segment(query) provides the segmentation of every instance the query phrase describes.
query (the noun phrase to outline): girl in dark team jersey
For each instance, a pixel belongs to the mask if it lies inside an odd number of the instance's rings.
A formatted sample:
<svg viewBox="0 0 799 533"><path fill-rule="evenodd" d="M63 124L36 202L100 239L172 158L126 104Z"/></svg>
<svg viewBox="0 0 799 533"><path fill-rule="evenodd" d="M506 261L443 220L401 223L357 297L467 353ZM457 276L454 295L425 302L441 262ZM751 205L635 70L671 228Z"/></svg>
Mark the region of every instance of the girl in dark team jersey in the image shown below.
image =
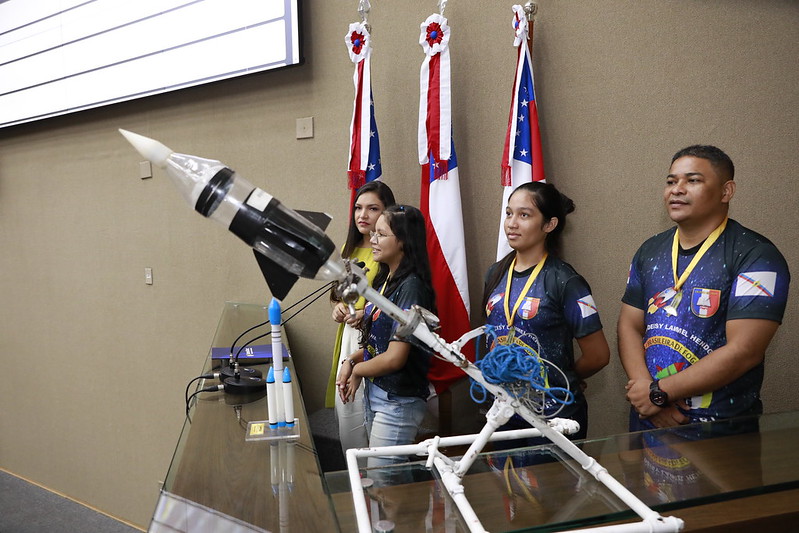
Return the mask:
<svg viewBox="0 0 799 533"><path fill-rule="evenodd" d="M574 203L550 184L534 182L520 185L508 199L504 229L512 252L490 267L486 276L484 303L487 324L493 327L493 335L489 340L489 350L498 344L519 345L558 367L562 374L547 364L549 387L569 388L574 400L566 406L551 397L545 398L543 415L577 420L581 430L570 438L585 438L587 431L587 404L583 391L586 379L608 364L609 350L589 284L570 265L558 258L560 236L565 226L566 215L574 210ZM530 426L516 414L502 429L516 429ZM525 442L495 443L495 448L539 444L541 439L529 439ZM572 339L577 340L581 355L575 360ZM565 395L555 395L564 400Z"/></svg>
<svg viewBox="0 0 799 533"><path fill-rule="evenodd" d="M362 348L352 353L340 367L337 382L341 399L345 403L351 401L362 380L365 386L364 397L364 409L370 447L392 446L412 443L425 414L429 387L427 376L430 355L428 351L410 343L410 339L396 337L398 323L369 302L364 309ZM414 304L434 311L435 296L431 283L431 275L426 246L425 218L417 208L405 205L395 205L386 209L377 220L371 241L374 259L381 265L372 285L390 301L402 309L410 309ZM368 467L383 466L406 459L401 457L380 456L368 458Z"/></svg>
<svg viewBox="0 0 799 533"><path fill-rule="evenodd" d="M363 396L363 386L359 387L352 401L345 403L339 397L335 382L340 366L350 354L358 349L363 309L366 303L364 298L359 298L354 305L356 312L352 316L347 305L339 301L332 301L332 319L339 324L334 348L332 364L326 396L326 407L335 407L338 423L341 446L344 452L350 448L360 448L368 446L368 437L364 421ZM341 252L342 257L363 263L370 285L378 271L379 265L373 258L370 233L374 231L377 220L385 209L395 204L394 194L390 187L381 181L375 180L367 183L356 192L351 208L351 215L346 241Z"/></svg>

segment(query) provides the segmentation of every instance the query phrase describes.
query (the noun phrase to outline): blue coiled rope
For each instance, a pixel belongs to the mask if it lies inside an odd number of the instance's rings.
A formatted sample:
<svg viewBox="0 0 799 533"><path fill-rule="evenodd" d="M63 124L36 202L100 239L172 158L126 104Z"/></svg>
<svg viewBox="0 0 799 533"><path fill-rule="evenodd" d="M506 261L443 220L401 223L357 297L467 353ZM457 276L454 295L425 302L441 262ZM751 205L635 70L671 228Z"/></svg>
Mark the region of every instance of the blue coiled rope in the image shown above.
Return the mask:
<svg viewBox="0 0 799 533"><path fill-rule="evenodd" d="M547 386L547 370L545 364L537 354L528 348L516 344L506 345L494 342L495 347L475 364L481 371L487 382L502 386L507 383L522 382L529 384L532 389L543 393L556 402L565 405L571 405L574 401L574 395L568 388ZM471 399L477 403L482 403L488 398L488 393L483 385L471 379L470 393ZM486 332L495 342L497 334L494 326L486 326ZM518 397L513 392L504 387L509 394ZM481 398L476 397L479 392Z"/></svg>

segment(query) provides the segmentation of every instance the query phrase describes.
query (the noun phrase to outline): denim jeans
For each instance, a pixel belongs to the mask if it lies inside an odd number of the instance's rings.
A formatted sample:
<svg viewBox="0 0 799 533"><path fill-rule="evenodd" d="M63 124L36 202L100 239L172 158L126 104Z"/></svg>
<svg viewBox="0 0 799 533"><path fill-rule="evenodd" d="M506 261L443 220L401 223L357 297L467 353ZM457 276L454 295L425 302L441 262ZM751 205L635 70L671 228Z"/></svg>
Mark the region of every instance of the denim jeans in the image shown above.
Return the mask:
<svg viewBox="0 0 799 533"><path fill-rule="evenodd" d="M385 391L368 380L364 380L366 388L364 396L364 406L365 420L369 437L369 447L377 447L412 444L426 412L426 403L424 399L416 397L399 396ZM407 461L407 456L379 456L368 458L368 467L380 467Z"/></svg>

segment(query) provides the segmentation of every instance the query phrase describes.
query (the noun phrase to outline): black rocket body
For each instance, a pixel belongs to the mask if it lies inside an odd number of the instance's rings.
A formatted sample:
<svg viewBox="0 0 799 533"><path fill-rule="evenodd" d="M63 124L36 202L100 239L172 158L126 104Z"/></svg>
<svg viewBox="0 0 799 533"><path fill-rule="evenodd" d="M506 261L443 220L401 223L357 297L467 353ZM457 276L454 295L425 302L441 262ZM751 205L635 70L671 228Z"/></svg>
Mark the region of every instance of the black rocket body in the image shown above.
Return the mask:
<svg viewBox="0 0 799 533"><path fill-rule="evenodd" d="M323 231L330 219L327 215L316 213L301 214L287 207L268 193L256 187L221 162L190 155L176 153L157 141L125 130L119 130L144 157L165 170L186 201L199 213L220 223L256 251L256 257L274 297L282 300L299 277L326 280L340 279L344 274L343 262L335 251L335 245Z"/></svg>

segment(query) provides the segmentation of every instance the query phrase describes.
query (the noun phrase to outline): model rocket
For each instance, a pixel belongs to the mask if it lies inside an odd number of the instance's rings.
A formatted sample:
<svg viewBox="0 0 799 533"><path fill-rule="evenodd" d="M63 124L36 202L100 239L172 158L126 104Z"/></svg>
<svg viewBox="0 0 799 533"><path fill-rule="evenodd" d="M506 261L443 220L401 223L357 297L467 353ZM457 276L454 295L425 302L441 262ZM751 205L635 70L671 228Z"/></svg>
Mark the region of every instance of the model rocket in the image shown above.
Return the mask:
<svg viewBox="0 0 799 533"><path fill-rule="evenodd" d="M275 402L277 407L278 427L282 428L286 426L287 420L285 410L285 404L283 376L284 367L283 364L282 341L281 326L282 321L281 316L281 308L278 300L273 297L268 308L268 312L271 329L272 357L272 366L268 371L274 374ZM291 421L293 426L293 416Z"/></svg>
<svg viewBox="0 0 799 533"><path fill-rule="evenodd" d="M276 429L278 426L278 407L275 382L274 368L273 366L269 368L266 379L267 398L268 420L270 429Z"/></svg>
<svg viewBox="0 0 799 533"><path fill-rule="evenodd" d="M222 224L256 251L256 257L274 298L283 299L299 277L324 280L338 280L344 273L344 265L338 254L334 254L335 245L323 231L331 217L321 213L299 213L285 206L270 194L256 187L219 161L177 153L156 140L120 129L122 134L144 158L165 171L184 198L197 212Z"/></svg>

